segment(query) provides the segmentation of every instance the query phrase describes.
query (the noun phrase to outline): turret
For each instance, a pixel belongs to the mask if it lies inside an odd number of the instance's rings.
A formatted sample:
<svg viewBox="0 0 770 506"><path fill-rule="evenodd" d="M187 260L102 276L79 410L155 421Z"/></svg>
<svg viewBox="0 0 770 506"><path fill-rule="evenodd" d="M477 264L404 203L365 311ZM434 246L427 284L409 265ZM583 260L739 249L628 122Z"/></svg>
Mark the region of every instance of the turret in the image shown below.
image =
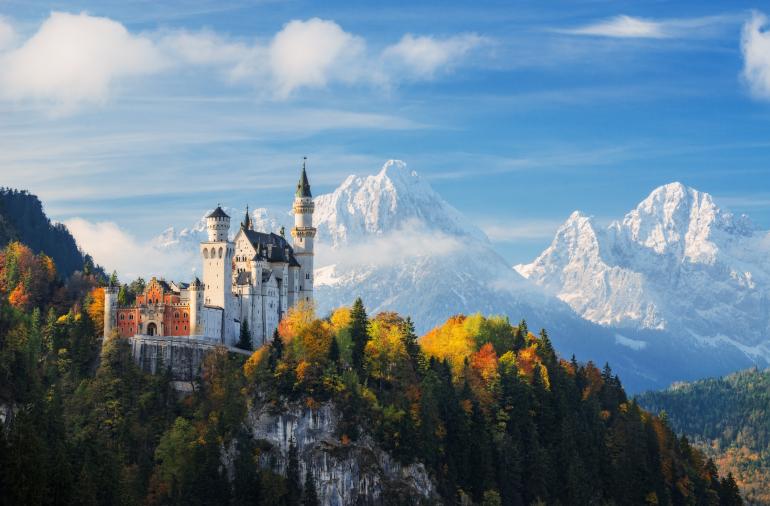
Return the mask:
<svg viewBox="0 0 770 506"><path fill-rule="evenodd" d="M222 308L227 312L226 303L230 296L232 288L232 268L233 244L228 241L230 217L218 206L207 218L208 241L200 244L203 267L203 278L202 283L205 295L204 304Z"/></svg>
<svg viewBox="0 0 770 506"><path fill-rule="evenodd" d="M247 204L243 222L241 224L241 228L245 230L252 230L253 228L252 222L250 217L248 205Z"/></svg>
<svg viewBox="0 0 770 506"><path fill-rule="evenodd" d="M226 241L228 237L230 222L230 218L219 205L215 210L206 217L208 238L208 242L215 242Z"/></svg>
<svg viewBox="0 0 770 506"><path fill-rule="evenodd" d="M300 177L297 187L293 207L293 211L295 219L295 225L291 231L295 256L300 265L300 287L299 300L305 300L309 301L313 299L313 272L314 238L317 230L313 227L313 219L314 205L311 190L306 171L306 158L304 158Z"/></svg>
<svg viewBox="0 0 770 506"><path fill-rule="evenodd" d="M104 301L103 336L105 339L109 338L114 328L116 323L117 305L118 287L111 284L104 288Z"/></svg>
<svg viewBox="0 0 770 506"><path fill-rule="evenodd" d="M189 335L194 336L200 334L201 328L199 324L199 320L201 317L201 311L203 303L203 288L200 280L196 277L188 287L189 299Z"/></svg>

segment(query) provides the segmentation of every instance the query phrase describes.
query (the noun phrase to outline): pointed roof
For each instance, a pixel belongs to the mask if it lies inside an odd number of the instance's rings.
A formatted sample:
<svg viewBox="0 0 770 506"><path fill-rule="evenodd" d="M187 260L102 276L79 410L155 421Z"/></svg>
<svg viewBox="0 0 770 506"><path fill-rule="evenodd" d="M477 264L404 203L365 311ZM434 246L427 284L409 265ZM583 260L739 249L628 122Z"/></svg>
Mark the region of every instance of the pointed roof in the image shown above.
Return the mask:
<svg viewBox="0 0 770 506"><path fill-rule="evenodd" d="M252 229L251 219L250 218L248 205L247 204L246 208L244 220L241 225L241 228L248 230Z"/></svg>
<svg viewBox="0 0 770 506"><path fill-rule="evenodd" d="M310 186L307 176L306 171L306 161L307 157L303 157L302 173L301 174L300 179L297 185L296 194L297 197L312 197Z"/></svg>
<svg viewBox="0 0 770 506"><path fill-rule="evenodd" d="M216 209L207 216L207 218L230 218L223 210L219 204Z"/></svg>

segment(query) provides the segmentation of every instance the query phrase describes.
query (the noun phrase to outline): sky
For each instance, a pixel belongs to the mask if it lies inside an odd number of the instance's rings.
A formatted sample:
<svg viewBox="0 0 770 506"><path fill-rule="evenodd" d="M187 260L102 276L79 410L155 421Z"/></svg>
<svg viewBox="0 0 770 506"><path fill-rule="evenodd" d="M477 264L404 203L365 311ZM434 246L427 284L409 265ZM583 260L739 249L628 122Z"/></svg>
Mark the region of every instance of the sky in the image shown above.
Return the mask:
<svg viewBox="0 0 770 506"><path fill-rule="evenodd" d="M770 27L770 3L666 1L377 2L233 1L226 0L57 2L0 0L0 185L26 189L40 197L50 217L69 224L82 241L98 239L138 254L149 251L142 246L169 226L188 227L217 203L285 210L290 204L302 157L306 155L314 194L332 191L349 174L375 174L388 159L401 159L424 177L447 200L488 233L509 263L529 262L548 245L559 225L577 208L602 222L621 217L656 187L676 180L713 195L720 206L749 215L759 228L770 229Z"/></svg>

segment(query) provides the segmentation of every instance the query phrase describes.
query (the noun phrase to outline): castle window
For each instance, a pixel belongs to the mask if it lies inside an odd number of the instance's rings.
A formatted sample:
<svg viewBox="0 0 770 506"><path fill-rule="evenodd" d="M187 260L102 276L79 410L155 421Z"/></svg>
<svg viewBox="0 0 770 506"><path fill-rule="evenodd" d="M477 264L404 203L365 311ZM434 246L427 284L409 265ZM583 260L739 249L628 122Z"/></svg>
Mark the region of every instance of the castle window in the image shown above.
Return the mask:
<svg viewBox="0 0 770 506"><path fill-rule="evenodd" d="M133 315L131 315L133 314L129 315L129 320L133 320Z"/></svg>
<svg viewBox="0 0 770 506"><path fill-rule="evenodd" d="M174 318L178 319L179 317L179 312L175 312L174 314Z"/></svg>
<svg viewBox="0 0 770 506"><path fill-rule="evenodd" d="M120 320L124 320L125 319L125 315L123 314L120 315Z"/></svg>
<svg viewBox="0 0 770 506"><path fill-rule="evenodd" d="M204 249L203 251L203 255L205 259L207 259L209 258L208 249Z"/></svg>
<svg viewBox="0 0 770 506"><path fill-rule="evenodd" d="M309 280L310 278L310 274L308 273L306 273L306 280Z"/></svg>
<svg viewBox="0 0 770 506"><path fill-rule="evenodd" d="M184 312L186 313L183 313L184 318L188 318L188 313Z"/></svg>
<svg viewBox="0 0 770 506"><path fill-rule="evenodd" d="M178 331L179 329L178 324L176 327L175 325L175 330Z"/></svg>
<svg viewBox="0 0 770 506"><path fill-rule="evenodd" d="M218 253L218 257L221 258L222 258L223 252L222 246L221 248L220 246Z"/></svg>

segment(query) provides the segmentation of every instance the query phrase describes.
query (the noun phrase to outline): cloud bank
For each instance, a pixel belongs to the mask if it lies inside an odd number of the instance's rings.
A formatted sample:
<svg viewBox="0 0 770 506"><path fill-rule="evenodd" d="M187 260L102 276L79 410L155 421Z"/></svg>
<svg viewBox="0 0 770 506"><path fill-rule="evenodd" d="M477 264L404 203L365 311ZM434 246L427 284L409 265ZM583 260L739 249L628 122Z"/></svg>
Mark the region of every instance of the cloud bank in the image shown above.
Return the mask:
<svg viewBox="0 0 770 506"><path fill-rule="evenodd" d="M117 88L133 78L198 68L206 78L212 69L231 84L245 84L285 100L302 88L324 88L332 84L352 85L357 84L386 88L407 80L430 80L466 61L471 51L483 45L486 39L472 33L442 38L407 34L398 43L372 51L363 37L347 32L334 21L315 18L288 22L266 42L243 42L212 31L166 30L155 32L133 33L117 21L84 13L53 12L32 35L15 46L16 32L8 20L0 19L0 98L49 103L66 112L83 105L105 103Z"/></svg>
<svg viewBox="0 0 770 506"><path fill-rule="evenodd" d="M606 19L575 28L561 28L553 31L564 34L599 37L639 39L659 39L703 36L709 32L708 28L712 28L734 18L730 16L712 16L693 18L667 19L656 20L623 15L618 15Z"/></svg>
<svg viewBox="0 0 770 506"><path fill-rule="evenodd" d="M97 264L101 265L108 271L117 270L121 280L126 282L140 276L146 279L154 275L159 277L166 276L184 281L192 279L193 269L200 268L196 251L181 247L167 248L160 247L152 241L142 241L124 231L115 222L93 222L80 218L72 218L64 223L75 238L79 247L90 254Z"/></svg>
<svg viewBox="0 0 770 506"><path fill-rule="evenodd" d="M770 100L770 35L767 31L768 18L760 12L754 12L749 20L744 24L742 32L741 47L744 59L743 76L752 94L759 99Z"/></svg>

